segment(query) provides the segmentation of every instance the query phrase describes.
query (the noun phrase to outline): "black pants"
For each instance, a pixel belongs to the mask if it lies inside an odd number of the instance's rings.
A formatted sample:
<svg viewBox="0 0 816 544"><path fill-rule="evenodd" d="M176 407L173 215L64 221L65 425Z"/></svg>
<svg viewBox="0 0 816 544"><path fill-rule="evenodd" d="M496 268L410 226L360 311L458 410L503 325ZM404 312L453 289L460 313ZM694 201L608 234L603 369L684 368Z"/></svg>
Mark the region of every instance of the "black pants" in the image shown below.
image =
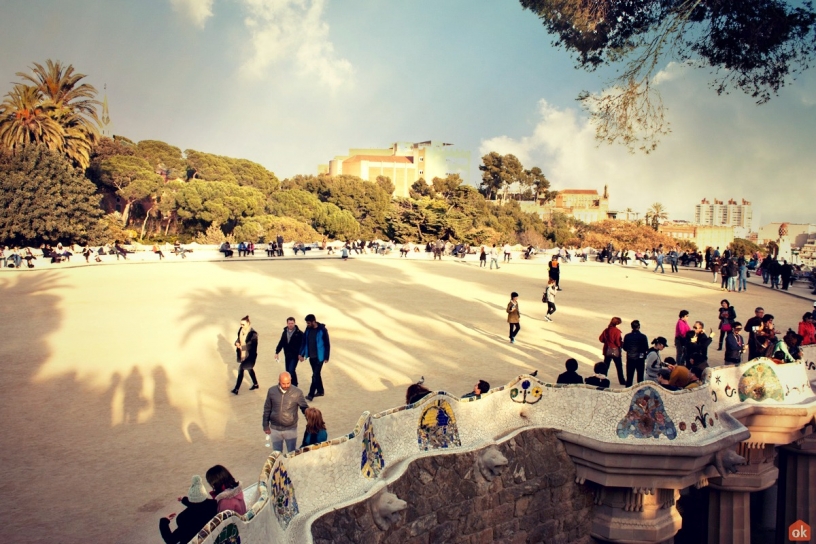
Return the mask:
<svg viewBox="0 0 816 544"><path fill-rule="evenodd" d="M556 306L554 302L547 302L548 309L546 315L551 315L556 312Z"/></svg>
<svg viewBox="0 0 816 544"><path fill-rule="evenodd" d="M560 274L552 274L554 275L549 275L550 279L554 279L556 283L556 288L560 288Z"/></svg>
<svg viewBox="0 0 816 544"><path fill-rule="evenodd" d="M518 323L509 323L509 337L512 341L518 333L520 329L520 324Z"/></svg>
<svg viewBox="0 0 816 544"><path fill-rule="evenodd" d="M671 272L675 272L675 273L679 272L678 265L676 261L670 261L671 265Z"/></svg>
<svg viewBox="0 0 816 544"><path fill-rule="evenodd" d="M626 387L633 385L633 379L636 373L637 375L637 383L642 382L644 377L645 363L645 359L641 358L631 358L627 356L626 367Z"/></svg>
<svg viewBox="0 0 816 544"><path fill-rule="evenodd" d="M321 374L322 368L324 363L315 357L310 357L309 360L313 374L308 396L323 395L324 393L324 389Z"/></svg>
<svg viewBox="0 0 816 544"><path fill-rule="evenodd" d="M623 370L623 364L621 356L606 355L603 362L608 366L611 361L614 361L616 367L618 378L619 383L622 387L626 385L626 381ZM607 374L608 376L608 369Z"/></svg>
<svg viewBox="0 0 816 544"><path fill-rule="evenodd" d="M251 367L246 367L242 364L240 367L238 376L236 384L234 389L238 391L242 383L245 371L248 373L253 383L253 385L257 385L258 383L256 376L254 372L254 365Z"/></svg>
<svg viewBox="0 0 816 544"><path fill-rule="evenodd" d="M298 356L291 357L293 358L285 357L285 370L290 374L291 378L291 384L298 387L298 380L296 372L296 368L298 364Z"/></svg>
<svg viewBox="0 0 816 544"><path fill-rule="evenodd" d="M727 331L720 329L719 341L718 348L720 350L722 350L724 340L727 334Z"/></svg>

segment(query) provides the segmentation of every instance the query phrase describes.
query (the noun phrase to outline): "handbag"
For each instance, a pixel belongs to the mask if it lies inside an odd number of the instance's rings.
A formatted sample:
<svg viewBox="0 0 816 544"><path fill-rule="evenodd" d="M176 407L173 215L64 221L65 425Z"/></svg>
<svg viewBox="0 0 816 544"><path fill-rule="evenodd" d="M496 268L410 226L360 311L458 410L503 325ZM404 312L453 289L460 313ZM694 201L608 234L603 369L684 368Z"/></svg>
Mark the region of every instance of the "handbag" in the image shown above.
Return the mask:
<svg viewBox="0 0 816 544"><path fill-rule="evenodd" d="M728 332L732 330L732 326L731 323L727 322L722 324L721 323L720 329L723 331Z"/></svg>

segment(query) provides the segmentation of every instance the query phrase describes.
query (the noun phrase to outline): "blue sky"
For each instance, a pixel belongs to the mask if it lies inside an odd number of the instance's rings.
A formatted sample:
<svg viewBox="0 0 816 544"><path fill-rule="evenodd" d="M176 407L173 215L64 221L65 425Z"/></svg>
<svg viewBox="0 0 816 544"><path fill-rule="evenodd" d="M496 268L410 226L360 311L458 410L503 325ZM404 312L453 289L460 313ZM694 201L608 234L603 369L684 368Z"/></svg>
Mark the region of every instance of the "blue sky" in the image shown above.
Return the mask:
<svg viewBox="0 0 816 544"><path fill-rule="evenodd" d="M0 22L0 91L8 92L17 72L51 57L71 64L101 91L106 83L115 133L134 139L159 139L180 147L255 160L282 177L315 173L317 165L354 147L387 146L396 141L444 140L471 151L475 163L487 151L518 154L526 167L541 166L556 189L609 187L612 208L644 211L652 202L662 202L674 219L691 219L694 204L703 198L747 198L762 221L816 222L813 204L816 194L816 75L809 71L765 106L758 107L742 93L719 97L707 86L708 72L670 64L657 76L673 131L652 155L631 154L621 146L596 146L593 129L574 99L581 90L599 91L613 72L587 73L575 69L570 55L551 46L552 39L533 14L522 10L517 0L414 0L407 2L375 0L4 0Z"/></svg>

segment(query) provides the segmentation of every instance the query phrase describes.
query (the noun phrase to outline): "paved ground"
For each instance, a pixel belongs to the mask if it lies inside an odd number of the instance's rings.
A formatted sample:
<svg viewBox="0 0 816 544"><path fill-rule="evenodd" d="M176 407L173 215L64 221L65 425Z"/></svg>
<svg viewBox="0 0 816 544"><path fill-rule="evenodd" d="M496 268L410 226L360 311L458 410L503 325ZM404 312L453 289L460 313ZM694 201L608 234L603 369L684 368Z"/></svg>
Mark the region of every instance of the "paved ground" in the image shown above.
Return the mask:
<svg viewBox="0 0 816 544"><path fill-rule="evenodd" d="M541 294L546 274L545 261L510 263L497 271L481 270L476 262L409 260L371 256L343 262L338 259L233 260L228 262L174 262L7 271L0 274L0 360L5 370L0 389L0 464L5 470L0 486L0 517L6 533L24 542L161 542L156 526L159 516L172 511L175 497L186 492L191 474L203 474L211 464L224 463L246 485L256 480L267 453L260 423L265 389L273 384L283 364L274 364L273 348L289 314L301 321L310 311L329 327L333 346L331 361L324 371L327 395L313 403L323 411L331 438L350 431L363 410L377 412L402 403L406 386L423 374L430 388L465 394L479 378L497 386L537 367L545 379L554 380L567 357L577 357L586 376L601 354L597 337L613 315L641 321L646 335L671 337L678 310L689 309L692 317L713 325L722 293L706 273L688 270L675 275L594 263L565 264L554 323L545 323ZM813 302L753 285L746 293L728 293L740 319L746 319L758 304L777 316L778 328L794 327ZM262 390L230 395L236 374L231 346L241 317L248 313L260 335L258 374ZM516 345L508 344L504 309L512 289L521 293L522 328ZM300 380L308 384L308 365Z"/></svg>

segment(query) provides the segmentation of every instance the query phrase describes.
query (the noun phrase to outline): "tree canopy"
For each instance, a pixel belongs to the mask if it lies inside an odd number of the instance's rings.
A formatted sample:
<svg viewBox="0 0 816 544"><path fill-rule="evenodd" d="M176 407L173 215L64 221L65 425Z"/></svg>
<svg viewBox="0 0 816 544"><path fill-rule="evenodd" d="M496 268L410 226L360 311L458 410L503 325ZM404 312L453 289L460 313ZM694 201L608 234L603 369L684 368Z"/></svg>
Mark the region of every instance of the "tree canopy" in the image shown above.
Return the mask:
<svg viewBox="0 0 816 544"><path fill-rule="evenodd" d="M12 244L36 246L41 243L74 242L83 243L98 235L99 221L103 214L99 206L99 197L93 184L76 171L68 160L60 153L49 150L43 146L30 144L14 152L0 150L0 239Z"/></svg>
<svg viewBox="0 0 816 544"><path fill-rule="evenodd" d="M605 64L623 64L623 69L607 91L595 96L585 92L580 95L596 124L597 138L609 142L619 141L632 148L639 146L647 152L654 149L660 136L667 132L660 97L652 83L653 75L670 59L709 69L715 74L711 83L718 95L734 88L749 94L759 103L766 102L796 74L808 68L816 49L816 15L810 2L774 0L651 0L629 1L605 0L519 0L522 6L539 16L548 32L555 36L555 44L576 55L578 67L591 70Z"/></svg>

